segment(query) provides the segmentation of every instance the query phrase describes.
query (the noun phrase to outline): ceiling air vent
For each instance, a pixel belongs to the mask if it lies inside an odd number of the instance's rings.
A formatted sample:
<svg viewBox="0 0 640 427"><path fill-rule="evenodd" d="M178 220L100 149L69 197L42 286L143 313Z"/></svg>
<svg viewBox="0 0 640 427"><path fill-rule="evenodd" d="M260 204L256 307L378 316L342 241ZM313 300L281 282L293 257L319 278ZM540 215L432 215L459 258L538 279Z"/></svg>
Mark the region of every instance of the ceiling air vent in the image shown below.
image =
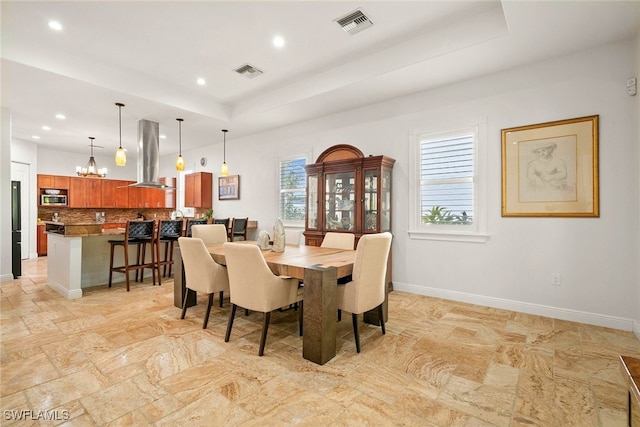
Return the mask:
<svg viewBox="0 0 640 427"><path fill-rule="evenodd" d="M360 10L357 10L343 17L336 20L336 21L341 27L344 31L352 35L372 26L373 22Z"/></svg>
<svg viewBox="0 0 640 427"><path fill-rule="evenodd" d="M248 78L251 79L263 74L263 71L249 64L245 64L233 70L235 71L235 72Z"/></svg>

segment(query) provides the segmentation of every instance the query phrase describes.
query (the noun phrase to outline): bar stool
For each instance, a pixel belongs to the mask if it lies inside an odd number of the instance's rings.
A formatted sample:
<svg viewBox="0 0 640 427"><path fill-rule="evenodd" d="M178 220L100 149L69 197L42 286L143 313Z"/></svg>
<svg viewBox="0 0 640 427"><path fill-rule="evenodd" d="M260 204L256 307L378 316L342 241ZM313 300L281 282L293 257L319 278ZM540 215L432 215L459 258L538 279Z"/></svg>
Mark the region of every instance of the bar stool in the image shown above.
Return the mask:
<svg viewBox="0 0 640 427"><path fill-rule="evenodd" d="M248 218L234 218L232 224L232 229L230 239L231 241L235 241L237 239L241 238L246 241L247 239L247 230Z"/></svg>
<svg viewBox="0 0 640 427"><path fill-rule="evenodd" d="M154 220L134 221L129 220L126 224L124 240L109 240L110 247L110 263L108 287L112 287L112 275L114 271L126 274L125 275L126 286L127 292L130 291L130 284L129 271L136 271L136 276L135 280L138 281L138 273L141 269L143 274L144 268L152 268L152 278L154 286L155 284L155 271L154 267L155 261L155 257L153 248L154 240ZM124 251L124 265L120 266L114 266L114 254L116 246L122 246ZM136 246L136 262L130 265L129 254L129 246ZM151 262L146 263L146 246L148 243L151 247ZM140 282L143 280L144 274L140 275Z"/></svg>
<svg viewBox="0 0 640 427"><path fill-rule="evenodd" d="M173 263L173 252L174 244L182 234L183 220L159 220L157 229L156 240L156 263L158 271L158 279L159 285L161 281L160 276L165 277L170 276ZM161 250L159 246L164 243L164 257L161 258L160 254ZM162 266L162 276L160 273L160 269Z"/></svg>
<svg viewBox="0 0 640 427"><path fill-rule="evenodd" d="M192 226L196 224L207 224L208 220L207 218L189 218L191 219L187 219L187 221L184 236L187 237L192 237Z"/></svg>

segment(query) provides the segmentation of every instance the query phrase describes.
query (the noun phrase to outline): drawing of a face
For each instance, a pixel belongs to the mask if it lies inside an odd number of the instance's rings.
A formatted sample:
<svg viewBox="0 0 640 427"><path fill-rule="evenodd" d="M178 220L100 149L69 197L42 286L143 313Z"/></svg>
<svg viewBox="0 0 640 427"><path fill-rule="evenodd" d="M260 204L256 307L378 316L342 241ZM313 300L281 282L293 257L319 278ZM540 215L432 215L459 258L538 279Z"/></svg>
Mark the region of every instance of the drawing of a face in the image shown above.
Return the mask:
<svg viewBox="0 0 640 427"><path fill-rule="evenodd" d="M551 143L553 144L546 145L538 148L532 151L541 159L548 159L552 158L553 153L556 147L556 143Z"/></svg>

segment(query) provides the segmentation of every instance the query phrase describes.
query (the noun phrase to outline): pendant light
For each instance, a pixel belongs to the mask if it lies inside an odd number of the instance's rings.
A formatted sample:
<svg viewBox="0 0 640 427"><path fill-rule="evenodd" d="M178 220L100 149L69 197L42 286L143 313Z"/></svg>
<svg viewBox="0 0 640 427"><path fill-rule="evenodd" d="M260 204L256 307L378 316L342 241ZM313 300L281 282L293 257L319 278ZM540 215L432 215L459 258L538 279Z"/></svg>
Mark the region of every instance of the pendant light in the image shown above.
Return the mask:
<svg viewBox="0 0 640 427"><path fill-rule="evenodd" d="M91 177L106 177L107 173L107 168L98 168L93 155L93 146L94 137L89 137L90 141L90 158L88 162L85 167L76 166L76 172L78 176Z"/></svg>
<svg viewBox="0 0 640 427"><path fill-rule="evenodd" d="M221 167L221 170L220 175L223 176L228 176L229 172L227 163L226 162L226 133L229 131L226 129L222 129L223 135L223 163Z"/></svg>
<svg viewBox="0 0 640 427"><path fill-rule="evenodd" d="M116 152L115 157L115 162L117 166L126 166L126 151L122 148L121 125L121 108L125 106L125 105L121 103L117 103L114 105L118 106L119 112L119 139L120 143L119 147Z"/></svg>
<svg viewBox="0 0 640 427"><path fill-rule="evenodd" d="M178 121L179 125L179 155L176 161L176 170L179 171L183 171L184 169L184 160L181 154L181 127L183 119L181 118L177 118L176 120Z"/></svg>

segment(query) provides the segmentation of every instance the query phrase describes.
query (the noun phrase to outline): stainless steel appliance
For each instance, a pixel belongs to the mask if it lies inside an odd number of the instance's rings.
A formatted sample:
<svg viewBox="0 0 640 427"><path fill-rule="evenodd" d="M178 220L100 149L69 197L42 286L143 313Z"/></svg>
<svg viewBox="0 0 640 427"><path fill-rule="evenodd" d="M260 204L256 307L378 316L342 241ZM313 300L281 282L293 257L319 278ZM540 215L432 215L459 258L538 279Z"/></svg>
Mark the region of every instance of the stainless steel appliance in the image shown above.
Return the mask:
<svg viewBox="0 0 640 427"><path fill-rule="evenodd" d="M44 206L66 206L67 204L67 195L50 195L44 194L40 196L41 198L41 202L40 204Z"/></svg>
<svg viewBox="0 0 640 427"><path fill-rule="evenodd" d="M20 181L11 181L11 215L12 237L12 272L15 279L21 275L21 197Z"/></svg>

